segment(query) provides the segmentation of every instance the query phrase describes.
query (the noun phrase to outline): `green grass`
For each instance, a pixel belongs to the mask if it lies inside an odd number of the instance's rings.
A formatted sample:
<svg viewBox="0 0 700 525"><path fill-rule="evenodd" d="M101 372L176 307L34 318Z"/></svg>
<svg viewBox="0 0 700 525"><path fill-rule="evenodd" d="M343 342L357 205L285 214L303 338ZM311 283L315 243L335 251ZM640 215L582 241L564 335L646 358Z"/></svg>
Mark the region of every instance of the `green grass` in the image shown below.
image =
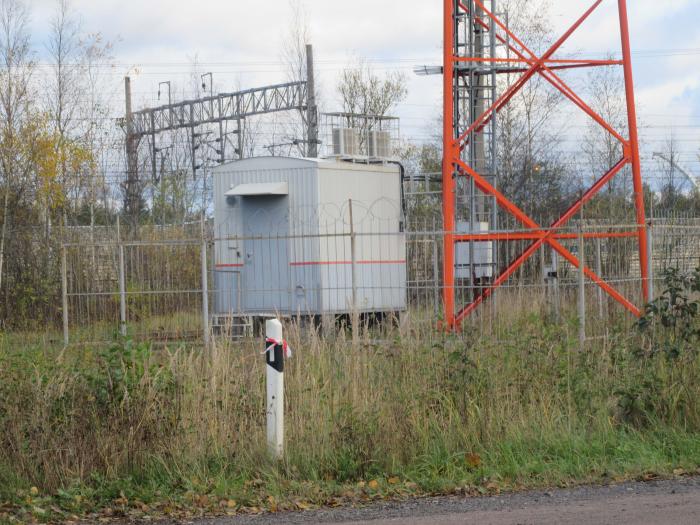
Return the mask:
<svg viewBox="0 0 700 525"><path fill-rule="evenodd" d="M461 335L448 336L406 323L399 328L367 330L355 345L343 331L324 337L289 326L286 333L297 352L286 368L286 457L280 464L270 460L265 452L264 373L259 341L217 342L208 350L183 345L156 349L144 344L117 342L110 347L74 347L64 351L48 346L0 346L0 520L60 519L108 508L107 514L189 516L192 512L219 513L287 509L434 493L471 493L614 481L695 472L700 465L700 360L694 343L676 345L673 353L650 351L667 343L663 330L642 334L628 323L610 322L608 337L591 342L585 352L579 351L576 322L552 324L534 312L516 318L494 338L467 330Z"/></svg>

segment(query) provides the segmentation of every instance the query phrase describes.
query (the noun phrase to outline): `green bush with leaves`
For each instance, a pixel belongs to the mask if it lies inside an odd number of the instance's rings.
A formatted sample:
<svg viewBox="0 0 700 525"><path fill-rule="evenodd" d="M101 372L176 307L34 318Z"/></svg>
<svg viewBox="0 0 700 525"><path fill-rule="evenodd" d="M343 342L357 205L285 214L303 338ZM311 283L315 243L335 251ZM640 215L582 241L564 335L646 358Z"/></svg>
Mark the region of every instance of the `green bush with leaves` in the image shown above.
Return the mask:
<svg viewBox="0 0 700 525"><path fill-rule="evenodd" d="M688 353L697 354L700 348L700 267L690 274L684 274L677 269L666 269L663 275L665 290L659 297L646 306L645 312L639 322L639 326L645 335L642 353L652 354L661 353L672 359L676 359Z"/></svg>

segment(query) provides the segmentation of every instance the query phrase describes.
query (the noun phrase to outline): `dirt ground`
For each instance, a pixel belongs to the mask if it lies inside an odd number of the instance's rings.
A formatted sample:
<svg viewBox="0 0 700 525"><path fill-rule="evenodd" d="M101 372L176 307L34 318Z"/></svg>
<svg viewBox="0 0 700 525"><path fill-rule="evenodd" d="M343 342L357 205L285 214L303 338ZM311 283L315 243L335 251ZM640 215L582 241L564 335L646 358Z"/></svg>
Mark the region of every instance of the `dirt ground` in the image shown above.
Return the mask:
<svg viewBox="0 0 700 525"><path fill-rule="evenodd" d="M443 524L450 525L474 524L485 525L528 525L532 524L583 525L655 525L659 524L690 525L700 524L700 478L686 478L675 480L605 486L589 486L570 489L530 492L479 498L451 497L417 499L400 502L378 504L361 508L347 508L241 517L200 520L196 525L274 525L278 524L319 525L367 524L378 525L400 524L411 525Z"/></svg>

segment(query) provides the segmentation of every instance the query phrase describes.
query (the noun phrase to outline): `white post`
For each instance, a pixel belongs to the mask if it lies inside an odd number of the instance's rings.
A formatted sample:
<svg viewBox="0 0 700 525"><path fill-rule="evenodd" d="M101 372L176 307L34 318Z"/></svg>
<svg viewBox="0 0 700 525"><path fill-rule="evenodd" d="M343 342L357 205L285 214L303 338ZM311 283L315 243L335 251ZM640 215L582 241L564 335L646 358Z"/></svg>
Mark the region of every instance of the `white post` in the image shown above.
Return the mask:
<svg viewBox="0 0 700 525"><path fill-rule="evenodd" d="M266 393L267 429L267 436L268 450L275 459L281 459L284 452L284 360L282 324L278 319L271 319L266 321L266 338L281 342L268 352L265 352L266 360ZM266 342L266 347L270 346Z"/></svg>

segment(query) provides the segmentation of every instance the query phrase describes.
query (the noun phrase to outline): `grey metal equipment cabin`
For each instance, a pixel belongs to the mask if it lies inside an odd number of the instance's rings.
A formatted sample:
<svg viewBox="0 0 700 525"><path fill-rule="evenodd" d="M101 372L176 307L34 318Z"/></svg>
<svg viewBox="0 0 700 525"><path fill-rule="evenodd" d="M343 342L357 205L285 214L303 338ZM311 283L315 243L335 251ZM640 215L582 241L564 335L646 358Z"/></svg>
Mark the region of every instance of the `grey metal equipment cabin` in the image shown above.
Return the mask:
<svg viewBox="0 0 700 525"><path fill-rule="evenodd" d="M279 157L260 157L236 161L213 169L215 217L215 286L214 325L269 315L300 316L342 315L354 311L365 313L396 313L406 309L406 240L403 232L402 187L400 166L389 163L361 163L330 159L306 159Z"/></svg>

